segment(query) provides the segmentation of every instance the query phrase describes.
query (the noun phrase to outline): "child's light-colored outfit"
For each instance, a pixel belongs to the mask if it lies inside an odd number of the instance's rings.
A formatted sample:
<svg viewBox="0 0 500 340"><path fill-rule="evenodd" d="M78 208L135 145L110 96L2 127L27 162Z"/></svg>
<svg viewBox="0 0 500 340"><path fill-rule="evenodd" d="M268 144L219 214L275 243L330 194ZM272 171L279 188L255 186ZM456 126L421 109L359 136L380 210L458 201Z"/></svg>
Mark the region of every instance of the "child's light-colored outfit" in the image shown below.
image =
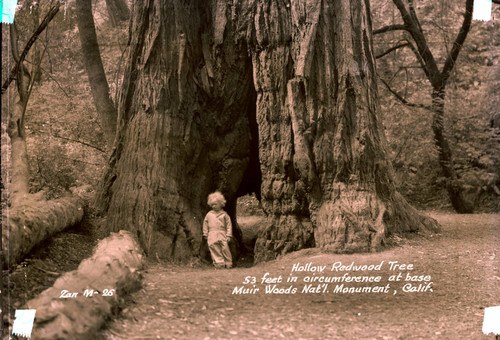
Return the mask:
<svg viewBox="0 0 500 340"><path fill-rule="evenodd" d="M211 210L207 214L204 220L203 227L203 236L207 238L208 245L213 261L215 267L219 268L225 266L229 268L232 267L232 258L228 244L227 239L232 237L232 224L229 216L223 209L218 212Z"/></svg>

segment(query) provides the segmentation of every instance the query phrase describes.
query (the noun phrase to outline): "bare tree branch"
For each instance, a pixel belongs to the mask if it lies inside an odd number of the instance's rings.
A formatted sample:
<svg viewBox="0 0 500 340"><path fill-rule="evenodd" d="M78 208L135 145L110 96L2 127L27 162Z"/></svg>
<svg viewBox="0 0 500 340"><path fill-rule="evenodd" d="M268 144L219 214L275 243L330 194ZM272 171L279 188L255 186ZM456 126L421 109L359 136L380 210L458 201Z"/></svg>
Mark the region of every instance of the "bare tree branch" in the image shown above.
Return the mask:
<svg viewBox="0 0 500 340"><path fill-rule="evenodd" d="M400 72L403 70L406 72L407 72L407 67L401 66L399 66L398 70L394 73L389 81L390 82L392 82L399 73Z"/></svg>
<svg viewBox="0 0 500 340"><path fill-rule="evenodd" d="M373 34L379 34L391 31L402 30L407 30L407 28L405 25L395 24L393 25L388 25L380 28L373 31Z"/></svg>
<svg viewBox="0 0 500 340"><path fill-rule="evenodd" d="M17 86L21 100L24 100L26 96L26 91L24 90L28 87L24 86L25 81L24 76L30 78L31 76L25 65L23 63L19 64L20 59L18 45L18 38L17 27L14 22L9 28L10 41L11 49L11 54L14 60L19 66L13 75L15 79L17 77L18 82L18 86Z"/></svg>
<svg viewBox="0 0 500 340"><path fill-rule="evenodd" d="M430 79L430 76L424 61L422 57L419 53L417 49L411 42L407 40L408 43L410 48L414 54L421 67L428 79Z"/></svg>
<svg viewBox="0 0 500 340"><path fill-rule="evenodd" d="M71 159L71 161L76 162L77 162L90 165L99 166L103 166L103 164L94 163L90 162L88 162L78 159Z"/></svg>
<svg viewBox="0 0 500 340"><path fill-rule="evenodd" d="M402 153L403 150L405 149L408 142L411 136L413 136L413 135L409 133L407 134L406 135L405 140L401 144L398 151L394 157L393 158L393 162L396 163L399 157Z"/></svg>
<svg viewBox="0 0 500 340"><path fill-rule="evenodd" d="M32 35L25 47L15 66L11 71L8 77L2 86L2 95L14 79L15 79L19 69L25 58L32 46L39 36L59 11L59 5L54 6L56 7L51 8L37 29Z"/></svg>
<svg viewBox="0 0 500 340"><path fill-rule="evenodd" d="M403 44L399 44L390 48L384 52L380 54L375 57L377 59L381 58L395 50L408 46L409 46L409 42Z"/></svg>
<svg viewBox="0 0 500 340"><path fill-rule="evenodd" d="M99 147L82 141L69 138L55 134L52 134L53 137L69 141L81 144L95 149L103 153L107 152L106 151Z"/></svg>
<svg viewBox="0 0 500 340"><path fill-rule="evenodd" d="M98 146L93 145L89 143L79 140L66 137L60 135L56 133L52 132L52 128L50 132L40 131L42 130L36 130L32 129L32 132L34 132L42 134L46 134L52 136L52 137L61 139L76 143L82 144L82 145L93 148L103 153L107 152L106 151Z"/></svg>
<svg viewBox="0 0 500 340"><path fill-rule="evenodd" d="M441 77L437 64L430 50L428 45L424 34L419 28L419 23L414 20L412 16L406 9L402 1L403 0L392 0L398 9L406 26L408 27L408 31L411 35L416 44L417 49L418 53L423 61L423 66L424 64L426 74L432 85L434 86L438 84Z"/></svg>
<svg viewBox="0 0 500 340"><path fill-rule="evenodd" d="M417 16L415 9L414 10L413 0L408 0L409 5L409 9L410 15L416 24L420 32L423 34L423 31L420 23Z"/></svg>
<svg viewBox="0 0 500 340"><path fill-rule="evenodd" d="M17 30L17 26L15 22L9 27L9 34L11 46L11 55L15 62L18 63L19 61L19 52L17 46L18 45L14 45L18 40Z"/></svg>
<svg viewBox="0 0 500 340"><path fill-rule="evenodd" d="M35 265L31 265L31 267L38 270L46 273L52 275L57 276L61 275L60 273L47 270L39 267Z"/></svg>
<svg viewBox="0 0 500 340"><path fill-rule="evenodd" d="M22 116L21 114L20 120L18 123L22 128L22 137L25 138L25 133L24 129L25 125L25 121L26 111L28 103L30 97L35 83L35 79L34 77L30 77L27 91L26 92L26 97L23 101Z"/></svg>
<svg viewBox="0 0 500 340"><path fill-rule="evenodd" d="M445 85L449 77L461 49L470 29L472 18L473 6L474 0L466 0L465 7L465 11L464 20L461 28L453 44L452 49L446 60L441 73L442 77L441 82L441 86Z"/></svg>
<svg viewBox="0 0 500 340"><path fill-rule="evenodd" d="M432 111L431 107L428 106L423 104L418 104L409 102L402 96L397 92L390 87L390 86L383 78L379 77L379 78L389 91L402 103L407 106L411 107L415 107L422 108Z"/></svg>
<svg viewBox="0 0 500 340"><path fill-rule="evenodd" d="M40 67L42 71L52 79L64 94L67 98L71 98L70 97L67 92L66 92L62 86L50 73L51 72L46 71L43 67Z"/></svg>

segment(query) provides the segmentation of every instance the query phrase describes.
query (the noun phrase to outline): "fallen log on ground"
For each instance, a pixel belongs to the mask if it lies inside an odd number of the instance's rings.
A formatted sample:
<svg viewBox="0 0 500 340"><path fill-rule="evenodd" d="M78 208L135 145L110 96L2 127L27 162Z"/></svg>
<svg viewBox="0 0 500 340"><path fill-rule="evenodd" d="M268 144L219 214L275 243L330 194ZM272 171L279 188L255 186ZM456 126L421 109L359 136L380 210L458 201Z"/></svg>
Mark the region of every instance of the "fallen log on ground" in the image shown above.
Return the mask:
<svg viewBox="0 0 500 340"><path fill-rule="evenodd" d="M53 234L74 225L82 220L84 213L82 201L79 196L71 196L47 201L39 198L37 194L27 194L22 201L22 203L14 205L6 212L4 212L3 221L8 221L2 226L3 268L7 268L14 265L20 261L24 256L30 252L33 247Z"/></svg>
<svg viewBox="0 0 500 340"><path fill-rule="evenodd" d="M25 309L36 309L35 321L32 333L32 339L91 339L111 315L117 313L127 295L141 287L141 276L138 270L143 266L143 256L141 248L132 234L126 231L120 231L99 242L93 255L81 263L77 270L65 274L55 281L53 286L44 291L37 297L27 302Z"/></svg>

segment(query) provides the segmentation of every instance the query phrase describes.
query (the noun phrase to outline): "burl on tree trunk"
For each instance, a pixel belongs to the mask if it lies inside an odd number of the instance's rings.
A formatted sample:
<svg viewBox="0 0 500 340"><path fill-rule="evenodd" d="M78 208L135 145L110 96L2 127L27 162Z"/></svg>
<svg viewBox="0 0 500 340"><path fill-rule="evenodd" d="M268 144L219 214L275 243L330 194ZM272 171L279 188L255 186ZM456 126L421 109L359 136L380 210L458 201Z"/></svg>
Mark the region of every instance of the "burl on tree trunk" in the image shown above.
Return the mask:
<svg viewBox="0 0 500 340"><path fill-rule="evenodd" d="M113 230L128 229L137 234L147 252L168 258L183 259L199 255L202 216L207 212L206 197L212 190L220 189L228 198L230 214L234 220L234 203L242 188L261 191L263 207L268 216L256 244L255 259L259 261L302 248L315 246L338 252L370 251L380 248L389 234L439 229L437 223L414 210L394 188L392 168L386 154L376 85L368 0L326 1L267 1L214 1L197 1L137 2L133 7L129 60L119 105L119 126L117 142L103 186L99 202L108 213L108 222ZM247 167L259 160L262 178L244 175ZM250 150L258 140L258 160Z"/></svg>

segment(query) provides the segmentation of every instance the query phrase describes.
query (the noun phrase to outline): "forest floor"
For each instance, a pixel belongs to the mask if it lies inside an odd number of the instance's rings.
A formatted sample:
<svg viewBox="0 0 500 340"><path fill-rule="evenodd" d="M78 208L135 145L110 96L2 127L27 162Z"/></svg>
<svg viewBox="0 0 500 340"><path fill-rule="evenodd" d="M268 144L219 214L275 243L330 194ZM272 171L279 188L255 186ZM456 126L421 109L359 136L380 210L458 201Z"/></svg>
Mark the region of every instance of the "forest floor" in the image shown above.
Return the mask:
<svg viewBox="0 0 500 340"><path fill-rule="evenodd" d="M338 339L494 339L493 335L482 335L484 308L500 305L500 214L461 215L441 213L429 213L444 227L440 234L396 240L398 244L383 252L345 255L323 253L317 249L308 249L293 253L276 260L251 267L236 267L232 269L217 270L207 265L197 268L188 268L162 263L149 263L144 273L143 289L132 295L132 303L100 334L106 339ZM344 283L344 286L390 286L389 293L333 293L335 286L341 283L329 283L325 293L303 293L304 276L341 276L346 273L351 276L382 276L381 283ZM261 279L267 272L270 277L282 277L282 282L287 280L294 264L326 266L324 273L293 272L299 281L277 283L279 287L287 288L291 285L297 289L296 294L266 294ZM413 287L432 281L431 290L416 292L402 292L407 274L414 276L430 275L426 282L412 282ZM383 261L380 271L331 271L333 263L378 265ZM253 294L232 294L235 287L253 288L253 284L243 284L246 278L250 281L256 277L255 287L261 290ZM396 261L400 264L413 264L413 270L390 270L389 261ZM388 282L389 276L402 273L401 282Z"/></svg>
<svg viewBox="0 0 500 340"><path fill-rule="evenodd" d="M14 268L2 271L2 279L7 292L2 297L8 312L3 313L1 339L8 338L7 333L11 331L9 324L14 319L15 311L20 308L29 300L35 297L46 289L52 286L58 277L67 272L77 269L82 260L91 256L97 241L107 236L98 230L99 220L95 218L86 218L80 224L56 234L36 246L25 259Z"/></svg>

